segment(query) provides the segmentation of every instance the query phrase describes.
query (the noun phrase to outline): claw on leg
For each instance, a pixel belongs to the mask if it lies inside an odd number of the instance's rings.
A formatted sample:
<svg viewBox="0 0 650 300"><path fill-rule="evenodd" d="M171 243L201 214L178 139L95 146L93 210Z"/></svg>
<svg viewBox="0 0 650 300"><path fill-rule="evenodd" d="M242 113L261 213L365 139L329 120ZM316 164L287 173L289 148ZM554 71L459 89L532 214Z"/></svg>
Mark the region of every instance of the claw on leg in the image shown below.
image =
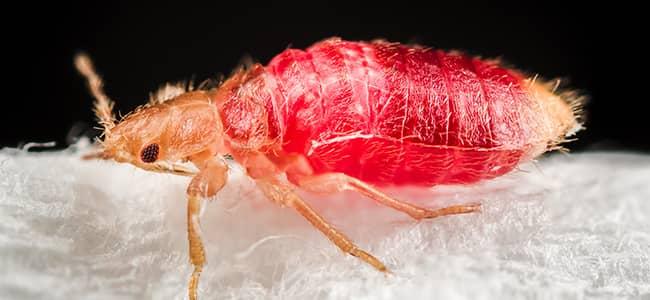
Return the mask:
<svg viewBox="0 0 650 300"><path fill-rule="evenodd" d="M195 266L195 268L191 276L190 281L188 287L188 291L189 299L192 300L197 300L197 291L199 280L200 274L203 268L199 266Z"/></svg>
<svg viewBox="0 0 650 300"><path fill-rule="evenodd" d="M413 212L412 217L416 219L434 218L447 215L462 214L476 212L480 211L481 205L480 203L470 203L468 204L455 205L438 209L430 210L432 209L424 209L422 208Z"/></svg>

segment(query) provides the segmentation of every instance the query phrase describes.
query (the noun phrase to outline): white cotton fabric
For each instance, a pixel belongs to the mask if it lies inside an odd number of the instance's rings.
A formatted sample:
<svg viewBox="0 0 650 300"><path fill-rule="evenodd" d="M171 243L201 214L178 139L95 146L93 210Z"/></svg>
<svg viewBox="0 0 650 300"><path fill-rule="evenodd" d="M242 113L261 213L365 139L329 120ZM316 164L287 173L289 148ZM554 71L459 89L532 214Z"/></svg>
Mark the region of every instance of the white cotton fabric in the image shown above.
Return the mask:
<svg viewBox="0 0 650 300"><path fill-rule="evenodd" d="M365 249L384 261L393 273L388 276L341 252L292 210L266 201L235 165L230 172L229 185L205 209L202 220L208 262L200 282L199 299L583 299L650 298L650 155L599 152L595 153L555 154L498 179L471 186L448 186L429 189L388 189L388 194L426 206L435 207L450 203L481 201L483 205L482 213L452 216L419 222L351 193L305 197L319 212ZM6 148L0 151L0 299L186 299L186 286L191 270L187 255L185 187L190 178L150 173L109 161L84 161L79 158L86 146L76 146L64 151L35 153Z"/></svg>

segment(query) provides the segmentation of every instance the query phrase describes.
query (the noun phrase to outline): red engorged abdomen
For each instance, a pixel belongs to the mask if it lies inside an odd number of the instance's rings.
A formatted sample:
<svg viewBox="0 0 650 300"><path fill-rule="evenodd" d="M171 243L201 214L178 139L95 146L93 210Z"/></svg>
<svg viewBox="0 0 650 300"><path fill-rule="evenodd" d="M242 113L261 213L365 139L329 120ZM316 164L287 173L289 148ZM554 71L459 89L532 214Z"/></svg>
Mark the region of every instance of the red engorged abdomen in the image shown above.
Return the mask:
<svg viewBox="0 0 650 300"><path fill-rule="evenodd" d="M501 67L495 62L489 62L461 54L380 42L371 43L353 42L331 39L316 44L305 51L289 49L275 57L266 68L275 79L277 88L276 107L281 110L283 147L285 151L304 154L317 173L342 172L368 182L380 185L428 185L472 182L501 175L513 169L526 154L533 134L525 123L525 115L530 114L531 100L522 85L523 77L518 73Z"/></svg>

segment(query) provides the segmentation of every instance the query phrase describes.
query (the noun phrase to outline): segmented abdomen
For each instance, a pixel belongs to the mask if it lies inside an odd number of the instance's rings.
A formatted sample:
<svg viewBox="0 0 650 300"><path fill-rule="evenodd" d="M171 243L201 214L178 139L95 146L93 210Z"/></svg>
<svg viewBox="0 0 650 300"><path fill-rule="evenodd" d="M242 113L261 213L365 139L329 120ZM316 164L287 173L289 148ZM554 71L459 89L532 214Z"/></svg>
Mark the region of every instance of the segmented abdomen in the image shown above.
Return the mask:
<svg viewBox="0 0 650 300"><path fill-rule="evenodd" d="M282 137L285 151L305 154L316 172L341 172L375 184L406 184L427 185L451 183L466 183L497 176L510 171L525 154L535 136L530 124L526 124L534 106L523 83L524 78L518 73L501 67L495 62L487 61L461 54L384 42L362 43L330 39L314 45L305 51L289 49L276 56L267 67L267 71L274 77L279 95L276 104L283 126L279 133Z"/></svg>

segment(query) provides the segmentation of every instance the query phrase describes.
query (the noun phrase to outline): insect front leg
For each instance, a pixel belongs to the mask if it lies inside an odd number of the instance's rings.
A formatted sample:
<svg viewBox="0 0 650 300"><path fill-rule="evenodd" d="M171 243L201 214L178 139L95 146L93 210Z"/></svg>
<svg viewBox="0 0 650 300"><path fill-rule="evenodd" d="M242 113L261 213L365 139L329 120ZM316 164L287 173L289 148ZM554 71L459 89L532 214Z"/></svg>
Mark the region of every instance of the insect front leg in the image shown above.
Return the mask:
<svg viewBox="0 0 650 300"><path fill-rule="evenodd" d="M202 203L206 198L215 196L221 190L225 184L227 179L227 167L220 159L212 159L203 163L201 171L194 176L187 189L188 202L187 213L188 238L189 246L189 257L194 269L190 279L188 288L189 300L197 300L197 291L200 274L205 263L205 252L201 234L199 215Z"/></svg>
<svg viewBox="0 0 650 300"><path fill-rule="evenodd" d="M311 223L315 227L320 231L331 241L344 252L356 257L371 265L378 270L384 272L389 272L383 263L372 255L356 246L349 238L335 228L316 212L287 185L276 180L267 178L255 180L268 199L280 203L293 208Z"/></svg>
<svg viewBox="0 0 650 300"><path fill-rule="evenodd" d="M428 209L395 199L378 190L365 182L342 173L328 173L324 174L304 176L300 176L295 179L297 185L308 191L319 193L324 193L341 191L346 190L353 190L362 194L383 205L387 206L405 213L417 220L421 219L438 217L448 215L470 213L480 210L480 203L474 203L457 205L436 209Z"/></svg>

